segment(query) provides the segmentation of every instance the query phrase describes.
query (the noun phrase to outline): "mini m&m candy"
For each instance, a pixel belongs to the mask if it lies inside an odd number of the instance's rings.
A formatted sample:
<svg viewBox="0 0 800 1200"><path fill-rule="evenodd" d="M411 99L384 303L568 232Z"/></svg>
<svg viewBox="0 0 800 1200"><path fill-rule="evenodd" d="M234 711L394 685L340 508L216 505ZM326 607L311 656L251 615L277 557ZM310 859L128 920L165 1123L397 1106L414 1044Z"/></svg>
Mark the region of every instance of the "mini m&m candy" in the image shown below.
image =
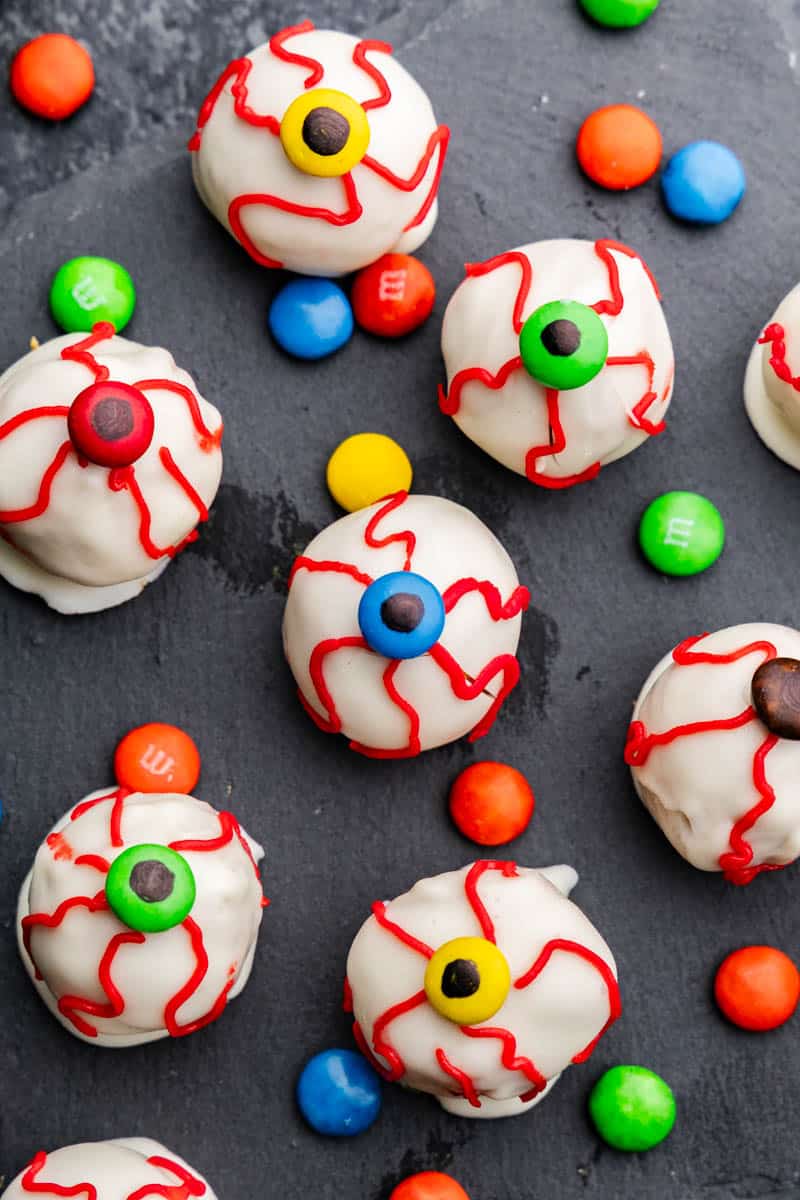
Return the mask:
<svg viewBox="0 0 800 1200"><path fill-rule="evenodd" d="M605 1142L616 1149L629 1152L647 1151L662 1142L672 1130L676 1116L676 1105L672 1090L660 1076L642 1066L620 1065L607 1071L594 1086L589 1099L589 1113L598 1133Z"/></svg>
<svg viewBox="0 0 800 1200"><path fill-rule="evenodd" d="M675 576L689 576L701 573L713 565L721 555L725 544L725 527L720 513L711 501L699 494L681 491L665 493L650 503L640 520L639 541L643 554L651 565L664 574Z"/></svg>
<svg viewBox="0 0 800 1200"><path fill-rule="evenodd" d="M422 324L430 315L435 302L435 283L429 270L416 257L400 254L387 254L357 274L352 288L351 297L355 319L360 327L378 336L392 338L404 336Z"/></svg>
<svg viewBox="0 0 800 1200"><path fill-rule="evenodd" d="M750 1031L765 1031L774 1029L785 1023L794 1013L800 1000L800 973L792 960L780 950L769 946L755 945L741 948L728 955L717 971L714 986L715 999L724 1016L735 1025Z"/></svg>
<svg viewBox="0 0 800 1200"><path fill-rule="evenodd" d="M379 1114L382 1100L379 1076L359 1052L343 1049L331 1049L318 1054L309 1060L299 1078L296 1091L297 1101L303 1116L312 1128L324 1135L342 1137L356 1136L371 1126Z"/></svg>
<svg viewBox="0 0 800 1200"><path fill-rule="evenodd" d="M191 794L199 778L201 761L197 746L186 732L175 726L159 723L149 723L131 730L118 744L114 758L114 771L118 784L135 792Z"/></svg>
<svg viewBox="0 0 800 1200"><path fill-rule="evenodd" d="M746 176L741 162L731 149L721 144L711 141L697 141L684 147L671 158L662 176L662 188L666 206L672 215L686 222L711 225L719 224L731 216L743 197L746 189Z"/></svg>
<svg viewBox="0 0 800 1200"><path fill-rule="evenodd" d="M57 324L66 332L90 332L97 322L111 322L117 333L121 332L131 319L136 304L136 293L130 274L121 264L106 258L94 256L81 256L69 260L58 269L51 284L49 299L52 314Z"/></svg>
<svg viewBox="0 0 800 1200"><path fill-rule="evenodd" d="M451 816L459 831L466 837L479 844L492 846L504 844L519 836L528 826L534 810L534 795L528 782L521 772L506 764L487 761L473 764L464 770L455 781L450 792L449 804Z"/></svg>
<svg viewBox="0 0 800 1200"><path fill-rule="evenodd" d="M613 28L628 28L635 27L645 22L654 12L661 0L580 0L581 5L587 14L599 24Z"/></svg>
<svg viewBox="0 0 800 1200"><path fill-rule="evenodd" d="M328 461L326 475L327 485L335 501L349 513L369 506L381 499L397 492L410 490L413 474L409 458L400 445L388 436L376 433L362 433L350 436L338 446Z"/></svg>
<svg viewBox="0 0 800 1200"><path fill-rule="evenodd" d="M455 1179L443 1173L434 1171L426 1171L409 1177L396 1186L390 1195L389 1200L469 1200L469 1196Z"/></svg>
<svg viewBox="0 0 800 1200"><path fill-rule="evenodd" d="M660 164L662 152L662 139L658 127L649 115L635 106L619 104L597 109L586 118L579 132L576 145L576 154L582 170L592 181L609 190L627 190L641 185L655 174Z"/></svg>
<svg viewBox="0 0 800 1200"><path fill-rule="evenodd" d="M10 88L17 102L40 117L53 120L61 120L70 116L88 100L94 88L94 71L91 57L86 49L73 38L62 33L51 33L38 36L27 43L17 52L12 63L10 75Z"/></svg>
<svg viewBox="0 0 800 1200"><path fill-rule="evenodd" d="M332 354L346 344L353 332L353 314L350 302L342 289L331 280L310 277L291 280L274 296L269 313L269 325L271 333L280 347L295 357L308 360L317 360Z"/></svg>

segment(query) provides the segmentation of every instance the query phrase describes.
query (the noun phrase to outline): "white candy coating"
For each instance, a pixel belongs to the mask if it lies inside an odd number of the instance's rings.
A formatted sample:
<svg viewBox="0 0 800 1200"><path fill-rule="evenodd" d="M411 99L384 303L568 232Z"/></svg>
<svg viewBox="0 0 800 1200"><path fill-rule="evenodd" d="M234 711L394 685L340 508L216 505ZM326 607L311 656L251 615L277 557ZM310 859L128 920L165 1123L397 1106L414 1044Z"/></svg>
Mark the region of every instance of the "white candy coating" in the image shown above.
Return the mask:
<svg viewBox="0 0 800 1200"><path fill-rule="evenodd" d="M410 891L385 905L385 918L433 950L455 938L484 936L483 925L469 895L468 879L476 880L476 894L493 926L494 939L510 967L512 985L501 1008L489 1020L471 1028L503 1031L506 1037L470 1037L462 1028L439 1014L427 999L393 1018L376 1033L376 1025L386 1011L423 991L428 957L405 944L373 915L363 924L353 943L346 963L358 1040L381 1069L391 1065L376 1049L376 1042L387 1043L400 1059L405 1070L389 1074L407 1086L434 1095L449 1112L470 1118L516 1115L540 1100L572 1061L582 1061L619 1009L615 961L605 941L578 907L567 898L578 875L566 865L545 869L516 868L513 875L500 869L514 864L477 864L418 882ZM449 1063L470 1078L479 1104L470 1103L457 1080L441 1067L441 1050ZM522 987L516 988L553 940L564 940L583 950L553 949L536 975ZM526 1061L527 1069L506 1067L502 1058Z"/></svg>
<svg viewBox="0 0 800 1200"><path fill-rule="evenodd" d="M724 871L733 882L748 883L758 867L768 864L786 866L800 856L800 742L780 738L768 751L762 763L766 788L774 791L774 801L741 832L745 846L737 849L733 828L765 798L756 781L759 756L771 734L752 708L751 684L755 672L770 657L800 658L800 632L777 624L755 623L731 627L703 637L688 649L688 655L739 656L733 662L675 662L686 657L679 647L659 662L643 686L635 706L633 724L626 754L639 796L675 849L694 866L704 871ZM650 744L644 739L684 726L742 718L736 727L686 733L665 744Z"/></svg>
<svg viewBox="0 0 800 1200"><path fill-rule="evenodd" d="M401 494L399 501L384 501L336 520L312 541L296 564L284 617L283 636L285 653L304 700L328 732L342 732L364 752L404 756L452 742L488 720L499 698L517 678L516 651L527 594L505 549L483 523L467 509L443 498ZM353 577L353 570L370 579L407 568L431 581L443 595L461 580L487 582L503 606L514 599L507 617L492 618L489 602L473 588L449 611L439 643L459 666L453 669L460 681L484 679L474 698L460 699L446 670L429 653L399 662L387 688L386 673L391 661L365 646L344 645L325 654L317 681L313 672L315 650L332 640L361 638L358 609L367 581ZM416 737L410 713L391 695L392 691L413 709L420 723ZM407 564L408 540L396 537L406 531L414 537L413 549ZM333 704L326 706L325 689Z"/></svg>
<svg viewBox="0 0 800 1200"><path fill-rule="evenodd" d="M46 1154L40 1153L9 1185L3 1194L3 1200L25 1200L34 1194L45 1200L60 1200L65 1191L48 1188L47 1183L63 1189L86 1192L100 1200L128 1200L137 1195L141 1197L168 1194L164 1189L174 1190L174 1194L216 1200L216 1195L205 1180L181 1158L157 1142L146 1138L127 1138L68 1146Z"/></svg>
<svg viewBox="0 0 800 1200"><path fill-rule="evenodd" d="M361 268L389 251L411 253L427 239L436 221L438 175L446 148L446 130L441 135L426 93L394 57L379 49L368 49L367 61L383 76L392 94L388 104L365 109L371 131L367 155L350 173L355 197L349 198L343 177L325 178L304 173L294 166L284 151L276 129L293 100L303 94L310 66L281 60L267 42L237 62L251 64L242 85L237 84L236 63L204 124L203 109L191 144L194 181L203 202L256 261L310 275L340 275ZM319 62L323 74L313 87L341 91L363 105L381 96L378 84L353 58L360 40L346 33L309 28L285 38L286 50ZM270 197L308 209L322 209L340 217L361 207L358 218L342 223L283 210ZM368 164L373 160L401 180L416 183L410 190L398 187ZM246 119L243 106L259 116L275 118L274 130ZM234 86L240 96L239 113L235 110Z"/></svg>
<svg viewBox="0 0 800 1200"><path fill-rule="evenodd" d="M654 283L640 257L612 243L559 239L528 244L509 253L518 257L481 274L469 274L454 293L446 309L442 332L442 350L447 373L449 401L442 402L464 433L502 464L543 486L566 487L593 477L601 467L631 452L651 435L649 430L663 422L673 389L674 359L669 333ZM609 340L609 359L647 356L652 362L652 376L645 361L623 365L610 362L585 386L557 393L549 412L546 389L529 375L520 362L519 328L537 308L552 301L573 300L591 306L613 297L611 272L617 269L622 306L617 315L600 312ZM499 386L489 387L485 379L466 378L459 373L478 368ZM530 267L530 287L525 294L522 260ZM605 245L612 268L597 251ZM652 402L636 409L653 392Z"/></svg>
<svg viewBox="0 0 800 1200"><path fill-rule="evenodd" d="M18 942L23 962L43 1000L67 1030L96 1046L127 1047L169 1036L167 1011L176 994L188 990L172 1017L181 1031L215 1012L219 1016L221 997L231 1000L243 990L251 970L262 913L262 892L255 865L264 851L241 830L250 854L239 839L235 820L190 795L132 793L122 798L121 845L114 845L113 818L117 793L113 788L93 792L60 820L38 851L32 869L21 888L17 919ZM187 921L164 932L143 934L138 940L117 945L108 972L120 999L118 1016L97 1016L67 1002L59 1004L63 997L80 997L105 1006L112 999L101 984L101 964L113 940L128 930L103 901L105 875L96 865L79 863L82 856L98 856L110 864L125 849L138 844L169 844L187 841L211 842L208 850L180 850L194 873L197 895ZM36 922L29 931L30 954L26 944L26 919L32 914L54 915L66 904L54 929ZM101 904L72 906L76 897L99 898ZM196 947L188 920L199 931L200 945ZM200 957L208 957L207 970L201 971ZM94 799L100 802L81 811L81 807Z"/></svg>
<svg viewBox="0 0 800 1200"><path fill-rule="evenodd" d="M116 488L110 468L81 461L73 445L51 482L48 505L41 514L20 521L7 518L36 504L49 470L61 448L70 441L66 415L35 415L38 408L70 408L78 395L96 381L89 364L63 359L62 351L87 339L88 334L74 333L52 339L14 363L0 378L0 540L0 574L16 587L41 595L52 608L65 613L92 612L118 604L135 596L170 563L171 555L156 552L179 547L202 519L197 503L165 467L160 453L165 450L206 509L212 503L219 485L223 462L218 437L209 440L198 429L185 396L155 385L162 380L188 389L197 404L203 426L216 435L222 425L218 411L200 396L192 379L164 348L143 346L118 336L102 338L89 351L92 363L107 369L111 380L127 384L151 381L155 384L142 389L154 413L155 430L150 447L131 469L150 520L144 535L143 520L129 482Z"/></svg>
<svg viewBox="0 0 800 1200"><path fill-rule="evenodd" d="M744 394L747 413L757 433L772 452L794 468L800 470L800 283L784 298L773 315L764 333L754 346L749 359L745 377ZM784 336L779 336L775 326L779 326Z"/></svg>

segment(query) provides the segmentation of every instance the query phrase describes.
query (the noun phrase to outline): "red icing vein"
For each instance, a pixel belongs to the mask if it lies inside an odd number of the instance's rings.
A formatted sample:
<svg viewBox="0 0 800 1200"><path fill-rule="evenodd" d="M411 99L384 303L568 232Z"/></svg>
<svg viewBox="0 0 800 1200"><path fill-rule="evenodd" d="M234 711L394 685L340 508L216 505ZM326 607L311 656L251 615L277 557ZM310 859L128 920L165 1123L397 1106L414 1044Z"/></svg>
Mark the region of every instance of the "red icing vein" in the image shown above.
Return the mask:
<svg viewBox="0 0 800 1200"><path fill-rule="evenodd" d="M769 361L771 369L777 377L795 390L800 392L800 375L794 376L787 360L786 332L783 326L777 323L772 323L767 327L762 335L758 340L759 344L771 345L771 353Z"/></svg>
<svg viewBox="0 0 800 1200"><path fill-rule="evenodd" d="M204 1195L207 1189L205 1184L185 1167L163 1156L155 1155L146 1160L154 1168L173 1174L179 1182L175 1185L153 1183L144 1185L128 1195L126 1200L145 1200L149 1197L162 1197L166 1200L186 1200ZM61 1197L77 1197L84 1196L86 1200L97 1200L98 1194L94 1185L88 1182L67 1186L39 1179L47 1164L48 1155L41 1150L34 1157L21 1179L22 1191L34 1194L53 1195Z"/></svg>

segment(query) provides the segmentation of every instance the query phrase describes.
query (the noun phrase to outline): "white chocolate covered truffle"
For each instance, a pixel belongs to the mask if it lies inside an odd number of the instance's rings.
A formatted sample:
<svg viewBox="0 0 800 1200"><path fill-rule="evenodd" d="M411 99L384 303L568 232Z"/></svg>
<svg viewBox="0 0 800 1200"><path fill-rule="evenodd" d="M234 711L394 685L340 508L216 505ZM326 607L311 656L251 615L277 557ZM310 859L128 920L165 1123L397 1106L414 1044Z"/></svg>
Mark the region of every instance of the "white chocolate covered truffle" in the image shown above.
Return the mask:
<svg viewBox="0 0 800 1200"><path fill-rule="evenodd" d="M131 793L121 788L93 792L60 820L41 846L20 893L17 927L21 957L43 1000L68 1031L97 1046L124 1047L192 1033L220 1017L227 1003L242 991L251 971L264 902L257 865L264 853L232 816L188 795Z"/></svg>
<svg viewBox="0 0 800 1200"><path fill-rule="evenodd" d="M177 1200L216 1200L215 1194L205 1180L182 1159L153 1140L144 1138L128 1138L68 1146L52 1152L39 1151L27 1167L9 1185L3 1194L3 1200L25 1200L34 1194L44 1200L59 1200L65 1196L85 1195L88 1200L150 1200L157 1196L170 1196Z"/></svg>
<svg viewBox="0 0 800 1200"><path fill-rule="evenodd" d="M800 469L800 283L782 301L753 348L745 375L744 395L747 413L758 435L773 453L796 469Z"/></svg>
<svg viewBox="0 0 800 1200"><path fill-rule="evenodd" d="M644 261L633 251L617 242L560 239L528 244L482 263L466 265L467 276L447 304L442 331L442 349L447 375L447 390L440 390L440 406L476 444L501 463L544 488L565 488L594 478L603 466L619 459L662 430L673 387L674 354L657 287Z"/></svg>
<svg viewBox="0 0 800 1200"><path fill-rule="evenodd" d="M222 468L220 415L200 396L190 375L176 365L167 349L143 346L114 335L113 325L99 322L90 335L71 333L48 341L15 363L0 378L0 575L19 588L41 595L52 608L65 613L92 612L114 606L137 595L195 535L196 525L205 518L218 489Z"/></svg>
<svg viewBox="0 0 800 1200"><path fill-rule="evenodd" d="M787 866L800 854L800 632L780 625L753 623L687 639L661 660L647 679L636 702L625 753L638 794L675 849L694 866L704 871L722 871L730 882L747 885L758 873Z"/></svg>
<svg viewBox="0 0 800 1200"><path fill-rule="evenodd" d="M321 730L347 735L353 749L372 757L403 758L452 741L469 732L474 739L486 733L520 674L516 654L523 611L530 601L527 589L520 586L514 565L501 544L474 514L449 500L401 493L339 519L320 533L294 563L283 627L284 649L306 710Z"/></svg>
<svg viewBox="0 0 800 1200"><path fill-rule="evenodd" d="M540 1100L570 1063L584 1062L621 1010L615 963L608 946L579 908L566 897L578 879L572 868L527 869L510 862L482 861L417 883L410 891L388 903L378 902L355 938L347 962L346 1006L353 1009L355 1040L383 1077L435 1096L447 1111L467 1117L497 1117L519 1114Z"/></svg>
<svg viewBox="0 0 800 1200"><path fill-rule="evenodd" d="M426 93L393 56L388 44L315 28L307 21L284 30L225 68L201 108L191 143L194 181L202 201L258 264L314 275L340 275L359 269L390 251L411 253L427 239L437 218L437 193L449 132L437 123Z"/></svg>

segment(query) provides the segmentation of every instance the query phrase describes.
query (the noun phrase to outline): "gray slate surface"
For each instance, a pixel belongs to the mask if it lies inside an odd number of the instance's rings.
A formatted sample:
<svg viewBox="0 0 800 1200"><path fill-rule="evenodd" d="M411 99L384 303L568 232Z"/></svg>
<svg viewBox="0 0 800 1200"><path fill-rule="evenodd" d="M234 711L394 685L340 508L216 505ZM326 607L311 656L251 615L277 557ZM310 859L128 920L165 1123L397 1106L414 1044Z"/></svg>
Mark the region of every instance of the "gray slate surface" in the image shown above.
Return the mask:
<svg viewBox="0 0 800 1200"><path fill-rule="evenodd" d="M46 127L7 103L0 108L0 276L5 319L0 326L0 364L54 333L45 299L52 271L74 253L102 253L127 263L140 289L131 337L167 344L226 415L225 482L203 538L139 601L96 618L61 620L36 601L2 589L0 789L7 809L0 832L0 1171L10 1178L39 1147L137 1133L159 1137L209 1175L222 1200L383 1200L399 1177L424 1168L452 1169L475 1200L613 1197L622 1200L750 1200L800 1195L798 1022L762 1038L728 1028L715 1012L709 988L717 960L740 943L767 941L798 952L797 869L736 889L694 871L672 853L634 797L621 754L631 700L655 659L686 634L751 619L797 623L798 479L754 439L739 399L744 360L759 326L799 275L796 131L800 5L796 0L667 0L648 26L617 36L585 23L571 0L431 0L308 3L303 12L247 1L6 0L0 7L2 59L32 33L62 27L91 45L100 81L92 103L64 127ZM539 801L532 827L509 852L526 865L570 860L583 876L576 897L607 937L619 962L626 1013L587 1066L571 1070L535 1115L496 1123L459 1122L422 1097L387 1088L381 1121L357 1142L323 1141L306 1128L293 1107L293 1081L311 1052L350 1040L338 1003L346 950L371 901L475 857L445 816L448 783L475 756L511 760L529 774ZM228 58L300 16L390 39L454 131L438 229L423 253L441 288L434 320L410 340L392 346L358 335L337 358L310 368L284 360L266 336L266 304L278 281L254 266L194 199L184 145L205 90ZM218 1025L182 1042L113 1053L83 1046L48 1017L18 964L12 931L16 891L48 824L91 788L107 783L115 740L132 724L156 718L187 726L205 755L200 796L232 807L267 848L268 910L252 983ZM312 728L296 703L278 643L286 575L293 553L337 514L322 482L327 453L347 434L372 425L399 438L416 463L416 487L468 503L505 540L536 600L522 632L523 680L491 737L474 749L463 743L403 765L365 762ZM628 241L646 256L663 288L680 368L669 432L587 486L562 495L539 492L485 458L435 408L439 318L463 264L536 237L609 235ZM668 152L699 135L727 140L745 159L751 185L743 207L724 228L697 233L669 221L654 184L626 197L597 191L577 174L571 147L580 119L599 103L638 99L660 122ZM583 1115L586 1092L603 1068L621 1060L647 1063L674 1084L680 1117L672 1139L651 1155L623 1157L601 1147ZM669 582L650 572L634 550L636 518L651 496L673 487L701 489L723 508L730 544L718 567L696 580Z"/></svg>

